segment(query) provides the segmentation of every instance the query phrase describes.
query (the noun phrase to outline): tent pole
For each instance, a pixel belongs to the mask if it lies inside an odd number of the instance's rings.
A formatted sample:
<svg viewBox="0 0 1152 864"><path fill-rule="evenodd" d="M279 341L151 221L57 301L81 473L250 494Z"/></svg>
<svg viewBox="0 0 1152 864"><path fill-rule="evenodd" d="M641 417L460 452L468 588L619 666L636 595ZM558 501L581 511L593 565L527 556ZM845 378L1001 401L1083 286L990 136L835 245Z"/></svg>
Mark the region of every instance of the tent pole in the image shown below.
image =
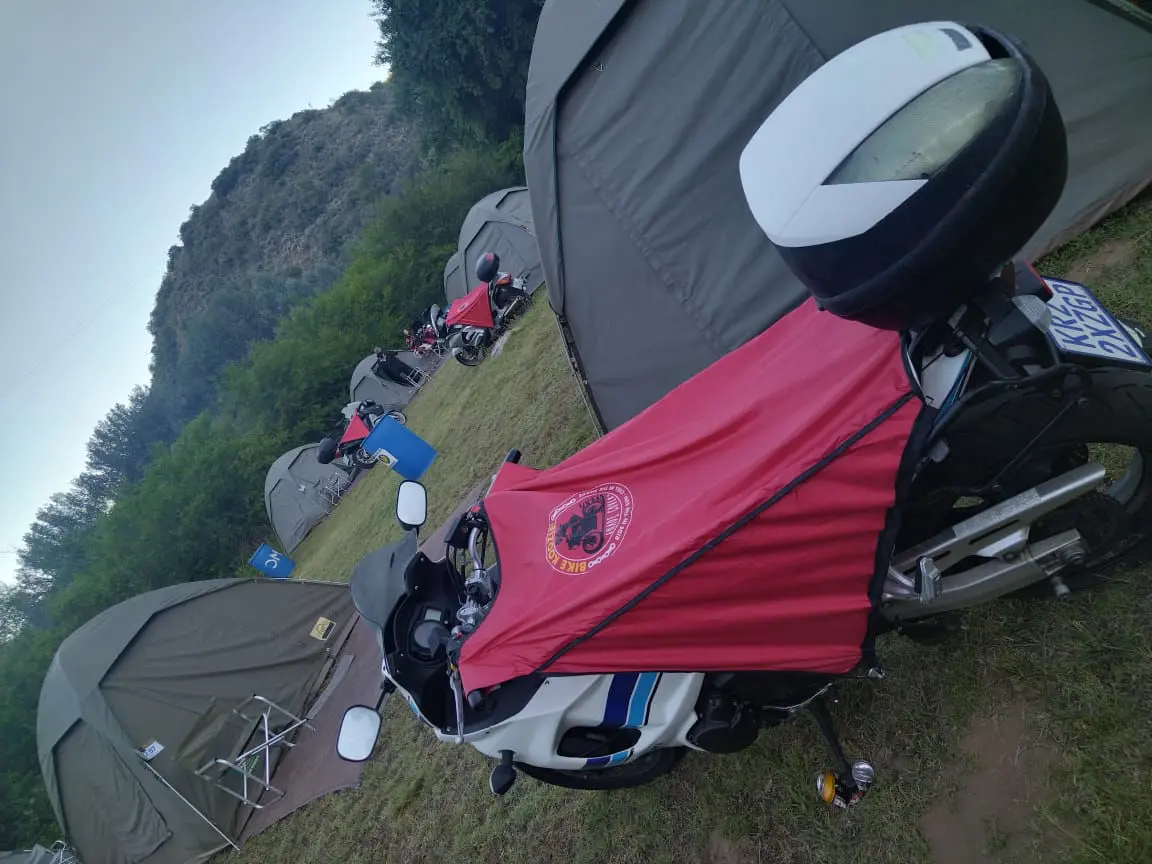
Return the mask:
<svg viewBox="0 0 1152 864"><path fill-rule="evenodd" d="M151 773L165 786L169 789L221 837L230 846L236 851L240 851L240 847L233 841L204 814L198 809L170 783L147 761L141 760Z"/></svg>

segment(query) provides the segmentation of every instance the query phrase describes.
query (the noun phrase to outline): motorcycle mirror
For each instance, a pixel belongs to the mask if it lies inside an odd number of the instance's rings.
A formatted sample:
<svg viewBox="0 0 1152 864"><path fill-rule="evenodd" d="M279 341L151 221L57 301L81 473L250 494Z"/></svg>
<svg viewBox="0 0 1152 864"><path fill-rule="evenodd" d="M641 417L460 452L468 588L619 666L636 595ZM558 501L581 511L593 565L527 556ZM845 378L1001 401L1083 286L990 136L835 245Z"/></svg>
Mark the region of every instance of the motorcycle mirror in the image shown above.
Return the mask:
<svg viewBox="0 0 1152 864"><path fill-rule="evenodd" d="M832 58L796 87L763 123L742 152L739 165L742 186L753 217L786 262L823 308L841 317L888 329L904 329L946 316L973 295L1026 243L1056 206L1067 176L1067 145L1064 125L1045 76L1016 40L982 27L939 21L901 27L870 37Z"/></svg>
<svg viewBox="0 0 1152 864"><path fill-rule="evenodd" d="M337 753L343 759L350 762L364 762L370 757L378 739L381 723L381 718L377 711L367 705L353 705L345 711L338 734Z"/></svg>
<svg viewBox="0 0 1152 864"><path fill-rule="evenodd" d="M404 480L400 485L397 492L396 511L398 522L405 531L416 530L425 524L427 517L427 493L425 488L420 482Z"/></svg>

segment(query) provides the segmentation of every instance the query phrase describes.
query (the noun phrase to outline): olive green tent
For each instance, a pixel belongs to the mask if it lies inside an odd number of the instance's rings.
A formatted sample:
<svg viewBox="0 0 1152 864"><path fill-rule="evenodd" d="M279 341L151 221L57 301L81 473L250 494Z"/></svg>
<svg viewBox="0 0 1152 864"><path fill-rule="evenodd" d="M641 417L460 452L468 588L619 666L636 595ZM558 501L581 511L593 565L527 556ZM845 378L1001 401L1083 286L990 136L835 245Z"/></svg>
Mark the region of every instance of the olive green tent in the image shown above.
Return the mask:
<svg viewBox="0 0 1152 864"><path fill-rule="evenodd" d="M325 499L323 491L335 474L348 474L333 464L324 465L317 460L319 444L312 444L295 448L282 455L273 462L266 476L264 496L268 518L286 553L292 553L304 539L328 514L332 504Z"/></svg>
<svg viewBox="0 0 1152 864"><path fill-rule="evenodd" d="M258 708L247 709L256 695L299 717L317 694L331 660L356 617L345 585L257 579L189 582L150 592L118 604L92 619L64 641L47 672L40 696L37 733L39 757L48 795L66 838L83 861L104 864L177 864L201 860L224 847L234 846L253 808L230 792L241 776L214 760L234 760L264 734ZM272 715L276 729L291 721L278 711ZM263 769L249 763L254 774Z"/></svg>
<svg viewBox="0 0 1152 864"><path fill-rule="evenodd" d="M574 366L602 428L614 429L720 358L772 325L808 295L756 224L740 189L739 153L765 118L798 84L827 60L876 32L919 21L953 20L990 26L1023 39L1050 80L1069 133L1069 181L1054 213L1023 251L1033 257L1082 232L1152 182L1152 16L1114 0L545 0L539 19L526 86L525 168L534 227L550 301Z"/></svg>
<svg viewBox="0 0 1152 864"><path fill-rule="evenodd" d="M500 269L524 280L529 293L534 292L543 282L540 254L536 244L529 194L526 187L509 187L486 195L468 211L460 231L457 252L452 255L445 268L444 281L446 299L449 304L468 293L475 283L473 268L479 256L486 252L495 252L501 259Z"/></svg>

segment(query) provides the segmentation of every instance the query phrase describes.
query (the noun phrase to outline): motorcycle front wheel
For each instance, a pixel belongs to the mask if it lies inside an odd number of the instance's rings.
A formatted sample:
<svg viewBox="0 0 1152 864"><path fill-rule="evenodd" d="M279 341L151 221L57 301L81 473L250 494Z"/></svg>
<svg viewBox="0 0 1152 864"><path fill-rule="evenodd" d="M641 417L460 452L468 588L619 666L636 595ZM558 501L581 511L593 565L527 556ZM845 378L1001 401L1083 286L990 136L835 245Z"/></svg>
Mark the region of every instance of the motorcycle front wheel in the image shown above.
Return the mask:
<svg viewBox="0 0 1152 864"><path fill-rule="evenodd" d="M457 361L463 365L470 367L475 367L483 360L483 349L471 346L464 346L454 355Z"/></svg>
<svg viewBox="0 0 1152 864"><path fill-rule="evenodd" d="M587 791L607 791L632 788L647 784L672 771L686 754L686 747L671 747L652 750L627 763L612 767L581 770L562 770L543 768L522 763L517 763L518 770L538 781L563 788Z"/></svg>
<svg viewBox="0 0 1152 864"><path fill-rule="evenodd" d="M406 415L401 410L394 410L389 412L385 415L402 425L406 425Z"/></svg>
<svg viewBox="0 0 1152 864"><path fill-rule="evenodd" d="M1013 468L1005 470L1074 394L1056 388L1004 393L959 414L943 436L950 450L942 463L929 465L915 482L909 496L899 548L905 548L1030 487L1092 460L1103 464L1109 474L1101 487L1044 517L1029 530L1032 541L1074 528L1083 535L1087 548L1087 559L1075 570L1059 574L1063 583L1074 591L1089 588L1103 580L1118 567L1134 563L1147 556L1152 538L1152 373L1109 366L1085 371L1089 384L1077 401ZM1047 580L1041 580L1011 597L1050 597L1055 595Z"/></svg>

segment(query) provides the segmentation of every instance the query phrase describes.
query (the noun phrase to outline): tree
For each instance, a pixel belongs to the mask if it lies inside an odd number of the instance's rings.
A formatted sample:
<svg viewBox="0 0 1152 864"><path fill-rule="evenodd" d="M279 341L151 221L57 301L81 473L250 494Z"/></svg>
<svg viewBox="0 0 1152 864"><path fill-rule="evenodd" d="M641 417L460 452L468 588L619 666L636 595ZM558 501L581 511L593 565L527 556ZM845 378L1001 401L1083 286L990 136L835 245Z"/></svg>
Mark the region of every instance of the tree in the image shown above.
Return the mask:
<svg viewBox="0 0 1152 864"><path fill-rule="evenodd" d="M14 593L10 600L32 627L47 627L49 622L46 600L52 592L71 583L87 564L88 556L87 544L98 518L105 510L106 500L98 499L89 494L82 483L74 483L70 491L54 494L46 505L37 512L35 521L25 535L18 556L19 566Z"/></svg>
<svg viewBox="0 0 1152 864"><path fill-rule="evenodd" d="M317 438L332 425L347 397L352 366L378 344L394 344L412 314L443 295L442 271L469 207L490 191L523 182L518 108L493 127L508 139L501 144L477 144L432 160L403 186L342 192L336 203L349 208L354 197L375 214L368 228L335 205L323 207L324 221L307 226L308 242L329 247L333 257L317 260L294 254L274 271L244 257L252 236L249 217L225 220L220 199L252 203L263 152L257 141L248 146L258 156L236 159L217 184L213 197L192 212L172 253L153 315L154 359L151 387L137 389L102 420L88 445L87 467L68 490L50 498L23 539L16 585L0 589L0 848L52 841L56 829L36 763L35 730L39 687L55 650L67 635L107 608L139 593L181 582L237 575L256 544L271 537L262 495L265 475L273 459L291 447ZM309 157L301 150L293 161L284 149L281 181L315 205L316 190L332 186L324 172L336 162L344 176L354 169L360 185L399 183L386 158L361 171L357 148L329 148L310 177L291 176ZM302 125L324 136L323 111L263 130L265 138L299 132ZM463 14L499 16L540 3L501 4L490 0ZM392 100L389 89L375 88L369 94L348 94L336 103L354 107L358 100ZM293 208L281 201L267 210L270 223L291 222ZM239 256L237 266L221 267L223 255ZM505 88L513 103L522 99L511 85ZM468 86L456 87L464 106ZM520 53L526 69L528 36Z"/></svg>
<svg viewBox="0 0 1152 864"><path fill-rule="evenodd" d="M23 849L38 841L51 841L59 831L47 800L39 768L36 737L36 713L42 680L62 639L60 632L29 630L0 644L0 790L0 849Z"/></svg>
<svg viewBox="0 0 1152 864"><path fill-rule="evenodd" d="M127 403L117 403L96 427L87 446L87 472L79 482L95 500L110 501L121 485L138 481L142 477L153 445L159 442L167 443L171 438L171 427L167 422L162 408L152 396L148 388L137 386L132 392Z"/></svg>
<svg viewBox="0 0 1152 864"><path fill-rule="evenodd" d="M502 142L524 125L525 90L533 40L543 0L372 0L380 34L376 58L377 64L388 65L402 106L420 121L427 134L440 144L485 143Z"/></svg>

